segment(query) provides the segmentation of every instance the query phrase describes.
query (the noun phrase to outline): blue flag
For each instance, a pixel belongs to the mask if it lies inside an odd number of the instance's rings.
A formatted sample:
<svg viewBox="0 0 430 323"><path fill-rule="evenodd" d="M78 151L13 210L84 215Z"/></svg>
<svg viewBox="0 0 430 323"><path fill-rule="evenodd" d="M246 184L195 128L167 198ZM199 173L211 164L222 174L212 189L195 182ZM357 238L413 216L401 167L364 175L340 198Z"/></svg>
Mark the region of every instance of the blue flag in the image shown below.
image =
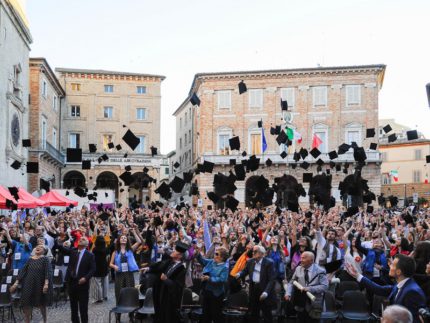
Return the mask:
<svg viewBox="0 0 430 323"><path fill-rule="evenodd" d="M264 128L262 128L262 152L264 153L267 149L267 143L264 132Z"/></svg>
<svg viewBox="0 0 430 323"><path fill-rule="evenodd" d="M26 210L24 209L21 214L20 219L20 221L21 223L25 221L27 214L26 215Z"/></svg>

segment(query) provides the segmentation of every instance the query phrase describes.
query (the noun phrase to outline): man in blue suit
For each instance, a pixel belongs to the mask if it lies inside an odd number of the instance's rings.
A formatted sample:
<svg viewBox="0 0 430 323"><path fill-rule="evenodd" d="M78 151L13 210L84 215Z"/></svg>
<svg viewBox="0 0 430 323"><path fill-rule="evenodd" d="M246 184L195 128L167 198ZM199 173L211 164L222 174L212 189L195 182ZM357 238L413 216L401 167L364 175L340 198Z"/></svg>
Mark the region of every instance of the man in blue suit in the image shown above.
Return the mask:
<svg viewBox="0 0 430 323"><path fill-rule="evenodd" d="M357 273L357 271L351 266L347 266L347 269L350 275L356 278L359 283L374 294L387 297L391 305L395 304L404 306L412 313L414 322L420 322L418 312L420 308L425 307L426 301L425 294L412 278L415 272L415 262L413 258L401 254L397 254L390 267L389 276L395 279L396 283L395 285L390 285L382 286L375 283L369 279Z"/></svg>

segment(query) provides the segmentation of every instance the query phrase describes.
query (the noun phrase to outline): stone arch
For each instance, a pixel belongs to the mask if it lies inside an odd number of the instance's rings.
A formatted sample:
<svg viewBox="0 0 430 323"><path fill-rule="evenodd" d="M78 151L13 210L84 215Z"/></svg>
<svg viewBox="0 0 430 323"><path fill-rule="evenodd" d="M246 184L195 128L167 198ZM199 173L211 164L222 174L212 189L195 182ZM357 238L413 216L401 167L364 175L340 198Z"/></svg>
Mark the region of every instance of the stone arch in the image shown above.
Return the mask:
<svg viewBox="0 0 430 323"><path fill-rule="evenodd" d="M82 188L86 187L86 181L85 177L81 172L74 170L73 170L66 173L63 178L63 188L65 189L69 189L77 187L81 187Z"/></svg>

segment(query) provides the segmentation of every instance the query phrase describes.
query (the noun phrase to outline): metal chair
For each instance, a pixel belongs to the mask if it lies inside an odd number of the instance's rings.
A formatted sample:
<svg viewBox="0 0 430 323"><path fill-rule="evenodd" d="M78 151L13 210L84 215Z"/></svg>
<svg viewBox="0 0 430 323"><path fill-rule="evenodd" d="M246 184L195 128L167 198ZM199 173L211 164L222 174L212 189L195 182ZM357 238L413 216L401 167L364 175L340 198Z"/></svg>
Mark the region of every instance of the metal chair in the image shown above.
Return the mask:
<svg viewBox="0 0 430 323"><path fill-rule="evenodd" d="M340 311L342 318L349 320L356 321L368 321L371 317L368 311L368 306L366 298L364 294L360 291L345 291L343 298L343 302L342 307Z"/></svg>
<svg viewBox="0 0 430 323"><path fill-rule="evenodd" d="M0 295L0 308L2 312L2 322L5 322L4 319L5 310L8 309L9 313L8 318L9 322L12 318L13 322L16 322L15 316L13 311L12 300L9 289L9 286L6 284L1 284Z"/></svg>
<svg viewBox="0 0 430 323"><path fill-rule="evenodd" d="M335 291L335 296L336 300L341 301L343 300L343 296L346 291L352 291L359 290L359 285L357 282L353 281L341 281L337 287Z"/></svg>
<svg viewBox="0 0 430 323"><path fill-rule="evenodd" d="M245 317L248 310L248 294L244 289L238 292L233 294L229 294L227 298L226 304L226 308L223 310L223 314L227 321L231 319L242 319Z"/></svg>
<svg viewBox="0 0 430 323"><path fill-rule="evenodd" d="M138 296L139 291L136 288L132 287L121 288L118 304L118 305L109 311L109 322L111 322L111 315L112 313L117 314L128 314L133 313L137 310L139 309L139 294Z"/></svg>
<svg viewBox="0 0 430 323"><path fill-rule="evenodd" d="M153 298L152 288L148 288L146 291L144 302L142 307L138 309L136 313L146 315L154 315L155 313Z"/></svg>
<svg viewBox="0 0 430 323"><path fill-rule="evenodd" d="M373 320L378 321L381 319L383 310L382 311L382 306L383 306L385 301L389 301L388 300L386 297L377 295L373 295L373 299L372 306L371 315Z"/></svg>
<svg viewBox="0 0 430 323"><path fill-rule="evenodd" d="M324 297L324 303L325 307L323 312L321 313L321 317L320 321L322 322L329 321L336 321L338 317L338 313L336 309L336 303L335 298L332 292L328 291L326 291Z"/></svg>

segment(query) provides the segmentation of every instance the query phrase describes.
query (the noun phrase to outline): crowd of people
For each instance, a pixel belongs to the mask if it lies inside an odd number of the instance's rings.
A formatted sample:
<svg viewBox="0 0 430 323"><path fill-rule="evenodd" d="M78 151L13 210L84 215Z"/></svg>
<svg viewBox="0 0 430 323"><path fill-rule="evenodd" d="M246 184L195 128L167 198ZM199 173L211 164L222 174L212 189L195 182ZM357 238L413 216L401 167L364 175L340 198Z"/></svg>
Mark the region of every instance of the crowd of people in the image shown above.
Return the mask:
<svg viewBox="0 0 430 323"><path fill-rule="evenodd" d="M53 300L53 278L60 276L69 295L72 322L88 322L88 302L100 303L107 300L110 281L114 281L115 298L118 303L122 288L137 287L144 296L146 289L152 288L155 311L154 322L179 322L183 320L181 308L184 289L190 288L202 307L201 322L224 322L223 310L227 296L243 291L248 295L247 316L250 322L272 322L274 313L297 317L297 322L317 322L325 309L325 295L344 281L357 281L370 306L375 295L385 297L385 305L400 305L386 308L383 321L388 322L398 312L412 322L423 322L423 312L430 304L430 210L414 208L376 209L369 213L360 208L356 214L351 214L342 207L335 207L326 212L307 208L294 212L273 207L230 210L206 210L191 207L175 208L162 207L151 209L143 207L138 208L102 209L91 211L87 208L35 213L28 212L24 218L19 210L17 216L0 216L0 232L2 275L2 293L18 294L19 305L23 307L26 322L30 322L32 307L39 307L46 323L47 311Z"/></svg>

